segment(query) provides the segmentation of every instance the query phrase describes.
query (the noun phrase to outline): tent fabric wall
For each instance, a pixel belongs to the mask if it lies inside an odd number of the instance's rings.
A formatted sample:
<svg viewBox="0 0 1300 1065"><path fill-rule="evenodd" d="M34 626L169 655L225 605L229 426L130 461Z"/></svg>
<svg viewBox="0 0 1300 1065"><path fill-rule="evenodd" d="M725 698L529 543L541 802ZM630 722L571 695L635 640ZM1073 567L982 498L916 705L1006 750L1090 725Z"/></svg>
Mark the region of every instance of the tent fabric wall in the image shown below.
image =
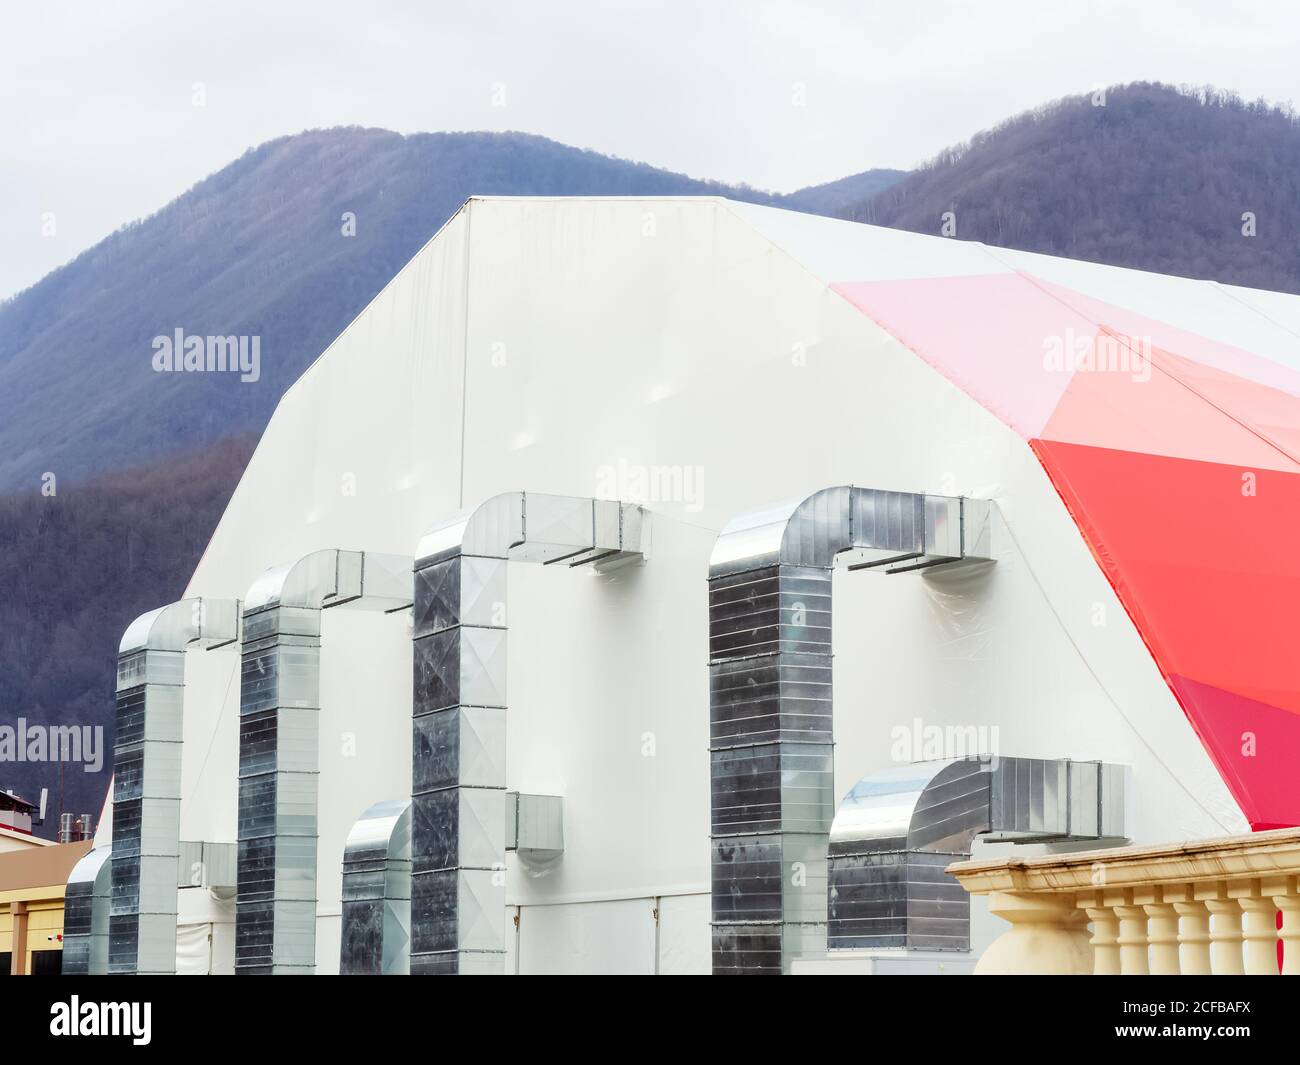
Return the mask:
<svg viewBox="0 0 1300 1065"><path fill-rule="evenodd" d="M206 923L200 924L179 924L177 929L175 974L180 975L211 975L211 944L212 926Z"/></svg>
<svg viewBox="0 0 1300 1065"><path fill-rule="evenodd" d="M1300 824L1300 801L1291 785L1291 755L1300 745L1300 676L1289 655L1287 616L1300 593L1300 561L1288 545L1300 502L1300 375L1291 367L1021 273L835 285L837 291L1027 439L1043 465L1235 798L1254 828Z"/></svg>
<svg viewBox="0 0 1300 1065"><path fill-rule="evenodd" d="M572 942L592 942L610 913L632 915L646 898L708 899L707 574L716 535L731 517L760 503L839 484L994 499L999 510L995 573L978 582L836 579L836 775L842 788L896 759L900 743L931 728L985 727L1004 751L1027 757L1094 758L1133 765L1132 836L1147 842L1237 832L1245 823L1028 438L832 288L832 282L1007 273L980 247L704 199L472 199L284 395L185 594L238 596L262 570L324 547L410 554L422 531L473 501L512 489L611 498L642 488L655 525L651 558L604 587L600 577L522 566L512 568L511 628L540 635L511 649L510 789L565 796L565 858L540 876L509 863L506 898L529 911L553 907ZM322 664L318 921L337 924L343 843L358 815L410 777L410 617L325 614ZM234 841L238 679L230 656L189 656L181 838ZM674 963L689 968L708 958L708 907L676 901L663 907ZM590 964L643 969L642 919L628 916L610 956ZM542 965L568 965L543 923L533 922ZM1083 290L1072 269L1038 267L1037 277Z"/></svg>

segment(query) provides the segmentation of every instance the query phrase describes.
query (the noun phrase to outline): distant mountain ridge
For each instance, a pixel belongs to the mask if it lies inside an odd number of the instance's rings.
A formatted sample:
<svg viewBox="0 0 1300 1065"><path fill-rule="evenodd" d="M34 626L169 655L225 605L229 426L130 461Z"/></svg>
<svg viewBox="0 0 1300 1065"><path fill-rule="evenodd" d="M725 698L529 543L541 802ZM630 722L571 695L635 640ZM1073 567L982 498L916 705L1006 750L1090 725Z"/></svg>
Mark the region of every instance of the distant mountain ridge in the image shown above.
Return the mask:
<svg viewBox="0 0 1300 1065"><path fill-rule="evenodd" d="M845 210L846 205L852 207L870 200L907 176L908 171L880 168L869 170L830 182L803 188L782 198L780 205L811 213L836 215Z"/></svg>
<svg viewBox="0 0 1300 1065"><path fill-rule="evenodd" d="M1211 89L1180 89L1153 83L1136 83L1059 101L1011 119L943 153L883 191L865 196L839 215L852 220L939 235L944 212L954 213L957 238L1060 256L1279 291L1300 292L1300 117L1289 107L1277 107Z"/></svg>
<svg viewBox="0 0 1300 1065"><path fill-rule="evenodd" d="M1106 90L1102 107L1090 96L1070 97L1009 120L910 173L875 169L785 195L698 179L516 133L416 134L352 128L312 131L263 143L154 214L129 225L0 306L0 492L32 490L48 472L65 484L246 431L259 432L282 392L469 195L716 195L937 234L945 211L955 214L957 238L1284 291L1300 291L1300 122L1293 111L1244 102L1229 94L1140 83ZM260 336L263 372L257 385L239 384L228 375L156 374L149 359L153 338L179 328L193 334ZM355 236L341 237L345 213L355 219ZM1242 234L1250 217L1255 236Z"/></svg>

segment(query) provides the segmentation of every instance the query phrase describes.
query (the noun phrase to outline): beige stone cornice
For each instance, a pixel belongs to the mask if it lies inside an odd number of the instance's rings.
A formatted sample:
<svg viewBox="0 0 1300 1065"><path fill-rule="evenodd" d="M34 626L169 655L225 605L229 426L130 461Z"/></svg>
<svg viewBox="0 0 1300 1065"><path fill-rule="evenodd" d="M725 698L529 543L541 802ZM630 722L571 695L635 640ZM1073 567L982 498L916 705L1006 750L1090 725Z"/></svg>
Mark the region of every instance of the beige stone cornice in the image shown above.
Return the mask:
<svg viewBox="0 0 1300 1065"><path fill-rule="evenodd" d="M1005 859L959 862L946 868L972 895L993 892L1086 892L1097 887L1097 867L1104 867L1104 886L1111 888L1222 879L1300 874L1300 828L1289 828L1238 836L1151 847L1133 846L1024 859Z"/></svg>

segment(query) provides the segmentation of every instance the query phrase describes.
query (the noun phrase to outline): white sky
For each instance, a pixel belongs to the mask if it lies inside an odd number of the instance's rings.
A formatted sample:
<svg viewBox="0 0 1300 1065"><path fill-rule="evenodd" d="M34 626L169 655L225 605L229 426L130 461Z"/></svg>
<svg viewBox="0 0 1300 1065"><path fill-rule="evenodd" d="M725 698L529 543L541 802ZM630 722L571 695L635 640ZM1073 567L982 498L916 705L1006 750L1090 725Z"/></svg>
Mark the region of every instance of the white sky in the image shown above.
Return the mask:
<svg viewBox="0 0 1300 1065"><path fill-rule="evenodd" d="M785 192L873 167L909 168L941 149L1028 107L1099 85L1140 79L1214 85L1278 102L1296 97L1300 4L1238 0L968 0L843 0L514 0L407 2L116 0L112 3L42 0L0 8L0 298L22 289L129 220L150 213L257 143L306 128L356 124L402 131L517 129L690 174ZM194 82L206 85L206 107L191 104ZM55 234L42 234L45 213L54 214ZM492 103L496 85L505 86L505 107Z"/></svg>

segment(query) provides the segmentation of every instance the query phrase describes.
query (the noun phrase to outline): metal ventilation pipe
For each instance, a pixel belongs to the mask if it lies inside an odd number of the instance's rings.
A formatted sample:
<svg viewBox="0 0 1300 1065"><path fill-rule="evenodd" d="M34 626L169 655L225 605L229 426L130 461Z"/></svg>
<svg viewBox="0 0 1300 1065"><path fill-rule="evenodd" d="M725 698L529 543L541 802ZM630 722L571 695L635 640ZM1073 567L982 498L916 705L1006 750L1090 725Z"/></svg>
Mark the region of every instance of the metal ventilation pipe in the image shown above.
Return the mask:
<svg viewBox="0 0 1300 1065"><path fill-rule="evenodd" d="M504 887L497 875L505 866L506 619L507 559L572 566L591 564L605 566L644 557L648 536L646 513L640 506L582 498L515 492L500 495L433 528L421 541L415 570L412 825L411 973L416 974L500 973L504 962Z"/></svg>
<svg viewBox="0 0 1300 1065"><path fill-rule="evenodd" d="M514 851L524 864L534 869L541 869L553 864L562 857L564 850L563 819L563 797L556 795L541 795L508 791L506 797L505 850Z"/></svg>
<svg viewBox="0 0 1300 1065"><path fill-rule="evenodd" d="M240 974L311 973L315 965L317 818L319 757L318 740L321 609L343 606L391 612L411 605L411 557L326 548L265 572L251 587L244 607L241 675L236 932L235 971Z"/></svg>
<svg viewBox="0 0 1300 1065"><path fill-rule="evenodd" d="M120 641L117 676L112 855L112 903L109 921L109 972L168 974L175 972L177 903L175 873L178 861L185 649L191 646L209 649L234 643L238 637L239 606L236 600L197 598L182 600L139 616L127 629Z"/></svg>
<svg viewBox="0 0 1300 1065"><path fill-rule="evenodd" d="M1022 843L1085 841L1124 837L1125 767L1095 762L978 756L916 763L872 774L859 781L840 803L830 830L828 890L828 946L830 950L881 948L966 951L970 949L969 893L944 871L949 864L969 857L974 837Z"/></svg>
<svg viewBox="0 0 1300 1065"><path fill-rule="evenodd" d="M94 832L94 827L93 815L86 813L75 815L71 813L61 813L58 834L58 843L65 843L76 842L93 838Z"/></svg>
<svg viewBox="0 0 1300 1065"><path fill-rule="evenodd" d="M62 975L105 975L108 971L109 941L109 912L112 892L110 848L106 846L92 849L83 856L72 869L65 890Z"/></svg>
<svg viewBox="0 0 1300 1065"><path fill-rule="evenodd" d="M340 975L407 975L410 970L411 849L411 799L381 801L366 809L347 837L343 859Z"/></svg>
<svg viewBox="0 0 1300 1065"><path fill-rule="evenodd" d="M834 805L833 779L831 601L833 566L903 573L989 557L990 503L984 501L846 487L824 489L799 502L781 504L740 515L722 530L710 560L710 704L713 972L780 973L795 956L826 949L826 852Z"/></svg>
<svg viewBox="0 0 1300 1065"><path fill-rule="evenodd" d="M177 888L199 887L227 893L236 886L236 876L238 847L236 843L205 841L181 841L180 846L180 856L176 873Z"/></svg>

